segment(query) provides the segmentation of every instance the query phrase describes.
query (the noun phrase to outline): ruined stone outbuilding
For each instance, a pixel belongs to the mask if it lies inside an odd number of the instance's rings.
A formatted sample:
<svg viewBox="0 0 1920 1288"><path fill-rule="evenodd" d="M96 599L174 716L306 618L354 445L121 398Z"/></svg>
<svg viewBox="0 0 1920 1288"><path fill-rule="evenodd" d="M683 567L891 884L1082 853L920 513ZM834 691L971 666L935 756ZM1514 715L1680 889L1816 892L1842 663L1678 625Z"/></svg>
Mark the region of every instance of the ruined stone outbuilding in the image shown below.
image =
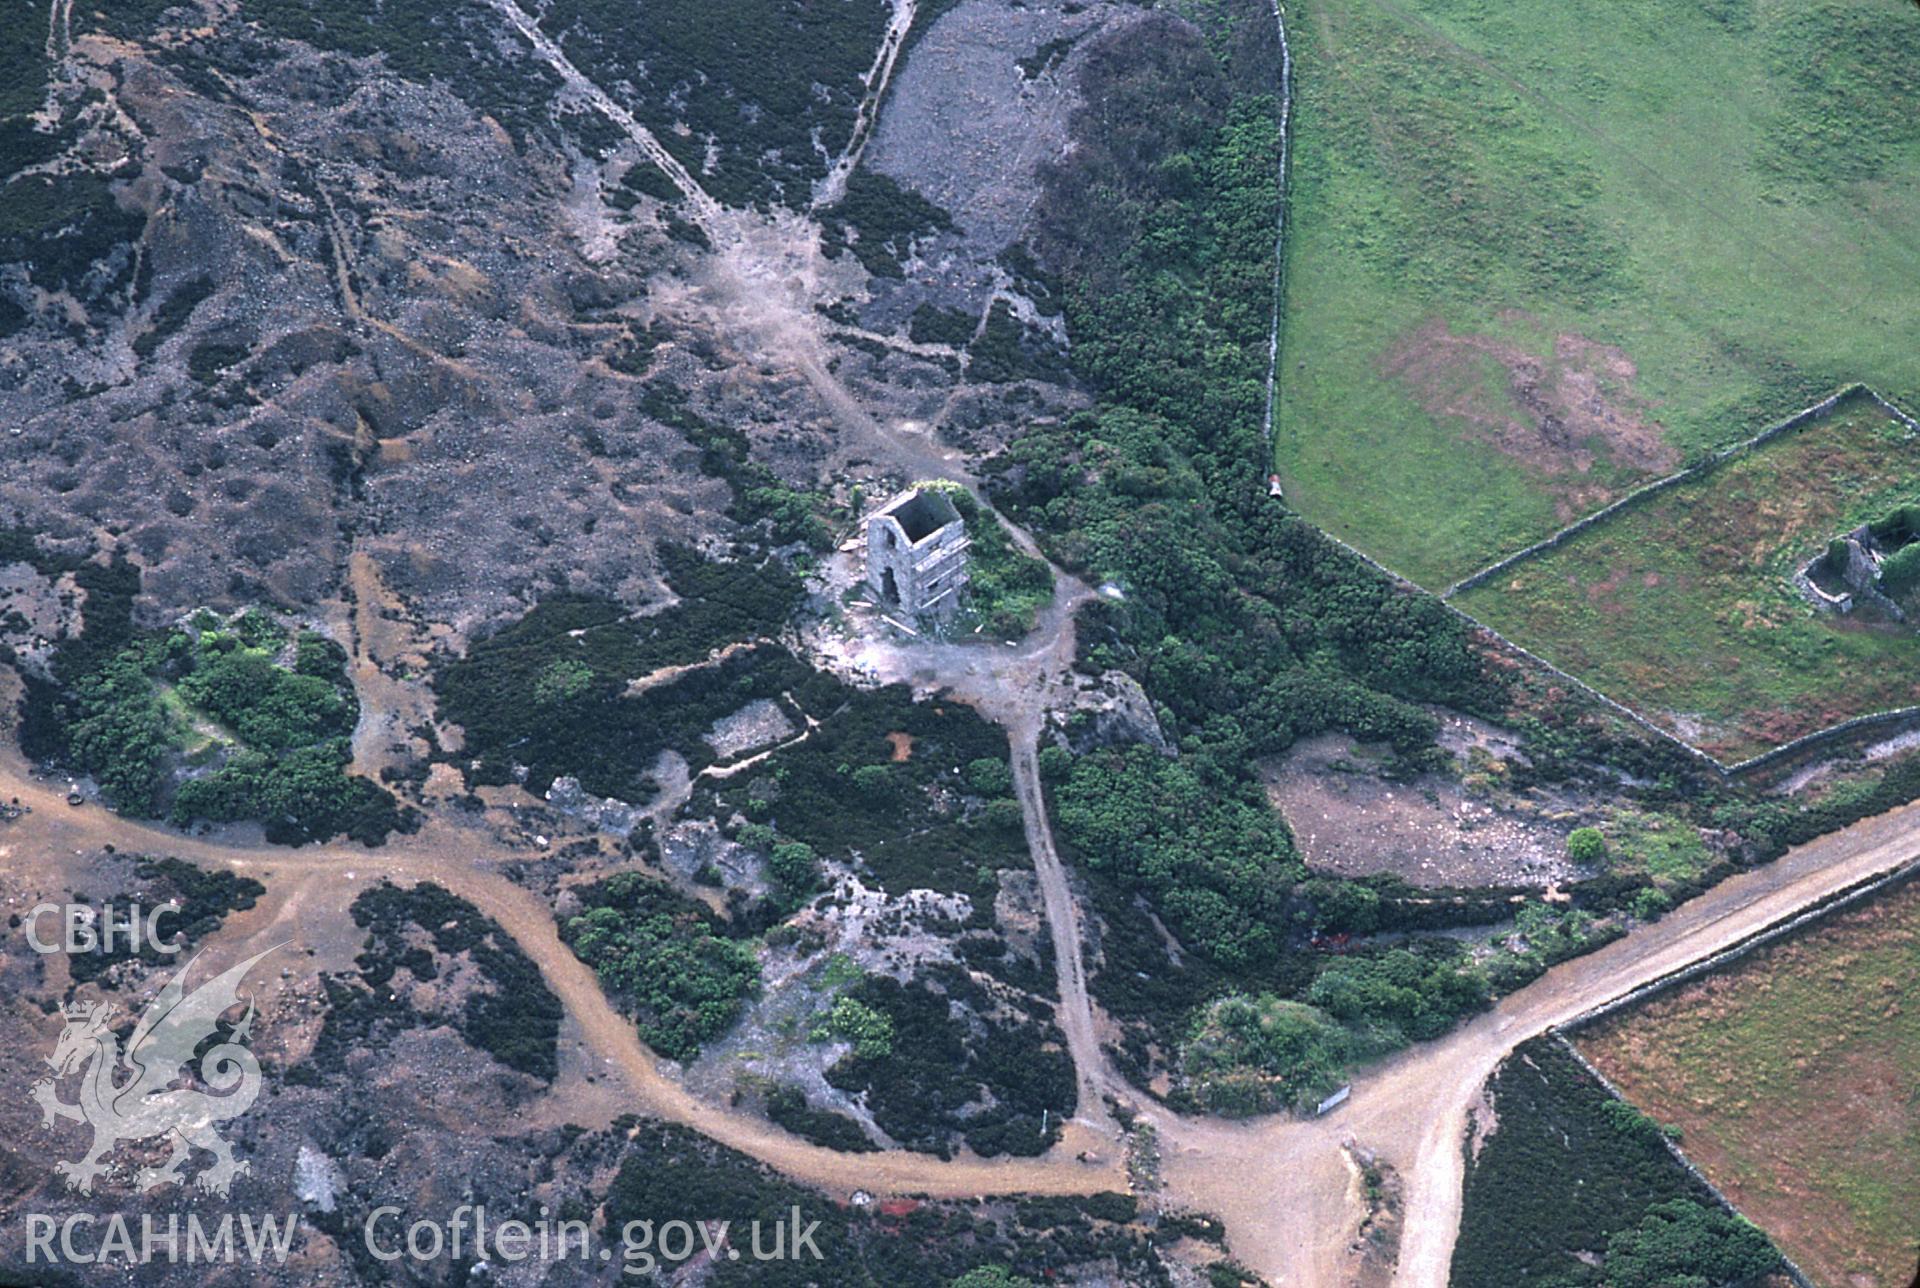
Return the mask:
<svg viewBox="0 0 1920 1288"><path fill-rule="evenodd" d="M942 621L958 606L960 591L968 582L966 553L970 544L963 519L951 499L938 489L920 487L904 491L868 517L865 523L868 585L882 609Z"/></svg>
<svg viewBox="0 0 1920 1288"><path fill-rule="evenodd" d="M1796 572L1793 583L1820 612L1850 614L1862 605L1871 605L1893 621L1906 621L1907 614L1880 589L1881 568L1890 553L1873 533L1871 525L1864 524L1836 540L1834 551L1816 556ZM1836 565L1833 555L1844 550L1845 564Z"/></svg>

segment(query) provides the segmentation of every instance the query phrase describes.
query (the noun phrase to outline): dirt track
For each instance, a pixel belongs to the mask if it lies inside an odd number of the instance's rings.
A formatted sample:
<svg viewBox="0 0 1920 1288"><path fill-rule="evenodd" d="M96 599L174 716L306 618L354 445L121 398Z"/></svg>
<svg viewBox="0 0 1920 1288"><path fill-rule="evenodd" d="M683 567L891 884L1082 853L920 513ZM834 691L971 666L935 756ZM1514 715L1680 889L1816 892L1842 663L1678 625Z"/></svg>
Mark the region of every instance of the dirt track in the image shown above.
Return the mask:
<svg viewBox="0 0 1920 1288"><path fill-rule="evenodd" d="M1070 1155L1089 1146L1070 1132L1070 1145L1047 1159L943 1162L919 1154L848 1155L805 1144L761 1120L701 1102L661 1071L631 1022L613 1009L594 976L561 941L546 902L498 873L495 863L526 856L494 848L485 833L460 831L438 821L377 851L348 847L258 851L213 843L125 820L100 809L71 810L58 790L27 776L16 758L0 764L0 795L17 796L34 810L4 833L8 867L26 872L58 864L60 857L110 844L123 851L176 855L198 863L247 873L268 884L267 914L242 919L211 943L224 955L240 935L263 946L300 929L296 914L319 915L315 905L341 913L360 888L384 876L402 882L432 880L473 903L514 937L538 966L567 1011L561 1040L579 1056L553 1092L566 1097L576 1073L616 1078L622 1087L613 1112L640 1111L681 1123L837 1194L860 1188L959 1197L1009 1190L1070 1194L1124 1186L1116 1165L1078 1164Z"/></svg>
<svg viewBox="0 0 1920 1288"><path fill-rule="evenodd" d="M1399 1284L1442 1286L1459 1222L1465 1110L1494 1066L1515 1044L1641 983L1711 954L1851 883L1920 854L1920 807L1910 806L1806 846L1767 868L1737 878L1604 951L1562 966L1448 1037L1404 1053L1356 1078L1352 1102L1324 1120L1265 1119L1234 1124L1149 1111L1161 1134L1169 1202L1225 1217L1235 1256L1277 1284L1333 1287L1353 1278L1348 1245L1363 1213L1341 1145L1350 1138L1377 1151L1407 1182ZM1079 1193L1126 1187L1113 1138L1085 1120L1070 1124L1065 1141L1042 1159L947 1160L903 1153L851 1156L806 1145L760 1119L699 1101L665 1073L560 938L546 902L505 877L502 866L525 858L482 831L441 819L377 852L338 846L287 852L213 843L121 819L97 808L75 811L14 758L0 759L0 794L18 796L35 810L0 835L0 852L9 868L44 877L65 856L109 844L247 871L269 884L260 908L229 923L221 949L338 921L356 889L381 876L439 882L499 922L533 959L565 1007L562 1074L538 1112L588 1124L635 1109L686 1125L836 1194L861 1189L961 1197L1004 1192ZM621 106L577 71L513 0L491 0L541 57L628 134L672 178L717 249L704 288L706 306L776 363L800 372L838 419L850 447L872 447L914 476L965 477L963 466L934 442L882 428L828 371L820 323L786 283L805 280L818 247L810 224L758 221L719 206ZM954 686L1013 732L1015 769L1054 940L1062 991L1061 1022L1076 1062L1083 1119L1098 1113L1095 1092L1114 1085L1099 1053L1079 945L1078 914L1047 828L1032 756L1062 655L1071 658L1071 608L1088 592L1063 580L1055 607L1025 650L933 645L897 651L897 668ZM370 708L397 706L391 693L362 692Z"/></svg>
<svg viewBox="0 0 1920 1288"><path fill-rule="evenodd" d="M1034 859L1052 939L1059 992L1058 1013L1075 1067L1077 1086L1076 1119L1105 1121L1099 1096L1109 1082L1086 983L1079 914L1051 835L1037 763L1037 728L1030 725L1013 731L1012 762L1014 782L1023 811L1029 847Z"/></svg>
<svg viewBox="0 0 1920 1288"><path fill-rule="evenodd" d="M1733 878L1661 920L1591 955L1564 964L1445 1038L1403 1053L1356 1078L1351 1103L1320 1121L1228 1126L1184 1122L1162 1132L1170 1141L1167 1176L1176 1193L1228 1220L1236 1255L1280 1284L1330 1286L1349 1282L1351 1263L1346 1247L1361 1217L1338 1146L1349 1138L1378 1152L1406 1181L1405 1213L1397 1284L1435 1288L1444 1285L1460 1218L1466 1109L1496 1065L1517 1044L1654 979L1713 955L1843 888L1920 858L1920 804L1906 806L1803 846L1771 865Z"/></svg>
<svg viewBox="0 0 1920 1288"><path fill-rule="evenodd" d="M1333 1286L1349 1280L1348 1242L1362 1215L1340 1147L1350 1139L1372 1148L1406 1177L1407 1194L1399 1284L1442 1286L1458 1223L1466 1107L1495 1065L1513 1046L1606 1000L1726 947L1856 881L1895 868L1920 853L1920 806L1907 806L1796 850L1773 865L1732 879L1662 920L1590 956L1563 965L1446 1038L1407 1052L1356 1078L1351 1104L1322 1120L1264 1119L1239 1124L1179 1118L1156 1109L1171 1200L1227 1219L1235 1255L1277 1284ZM606 1116L635 1109L688 1125L800 1179L842 1195L856 1188L961 1197L1000 1192L1072 1193L1124 1187L1117 1151L1104 1133L1077 1122L1050 1155L1024 1160L937 1159L909 1154L850 1156L806 1145L756 1118L701 1102L661 1071L629 1022L610 1006L592 974L561 942L546 904L496 871L514 852L497 850L488 836L437 821L380 851L341 847L275 852L217 844L134 823L93 807L77 812L11 757L0 765L0 790L35 807L4 834L9 865L23 871L58 863L62 856L112 843L122 850L168 853L255 874L270 885L262 914L237 920L228 937L263 943L345 904L358 887L379 876L440 882L501 923L528 951L566 1008L564 1073L551 1094L572 1118L589 1107ZM1080 1057L1091 1025L1083 989L1069 988L1066 1026ZM1082 1068L1083 1087L1103 1075Z"/></svg>

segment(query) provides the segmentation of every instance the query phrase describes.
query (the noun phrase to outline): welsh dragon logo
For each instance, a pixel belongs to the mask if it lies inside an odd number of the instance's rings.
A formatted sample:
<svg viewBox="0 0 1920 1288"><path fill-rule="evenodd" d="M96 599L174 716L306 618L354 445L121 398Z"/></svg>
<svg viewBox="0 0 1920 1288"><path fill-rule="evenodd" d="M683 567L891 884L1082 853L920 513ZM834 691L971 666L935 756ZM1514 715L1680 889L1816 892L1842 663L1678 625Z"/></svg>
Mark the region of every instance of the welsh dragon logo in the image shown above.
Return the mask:
<svg viewBox="0 0 1920 1288"><path fill-rule="evenodd" d="M83 1158L54 1165L71 1189L91 1194L95 1178L112 1167L102 1160L120 1143L168 1137L172 1153L163 1166L140 1168L133 1178L139 1191L182 1181L182 1170L195 1147L212 1154L215 1161L194 1178L200 1190L228 1196L234 1177L250 1172L249 1164L237 1160L215 1125L243 1114L258 1096L262 1074L254 1054L245 1046L254 1013L253 1001L232 1031L197 1057L199 1080L215 1094L175 1085L205 1040L216 1036L218 1019L241 1001L237 991L248 970L275 949L269 948L187 993L184 983L198 956L177 971L142 1013L124 1050L109 1024L118 1008L108 1003L74 1003L65 1012L66 1024L47 1063L55 1075L37 1082L31 1091L51 1128L60 1118L85 1123L93 1128L93 1141ZM81 1072L77 1105L58 1099L57 1081Z"/></svg>

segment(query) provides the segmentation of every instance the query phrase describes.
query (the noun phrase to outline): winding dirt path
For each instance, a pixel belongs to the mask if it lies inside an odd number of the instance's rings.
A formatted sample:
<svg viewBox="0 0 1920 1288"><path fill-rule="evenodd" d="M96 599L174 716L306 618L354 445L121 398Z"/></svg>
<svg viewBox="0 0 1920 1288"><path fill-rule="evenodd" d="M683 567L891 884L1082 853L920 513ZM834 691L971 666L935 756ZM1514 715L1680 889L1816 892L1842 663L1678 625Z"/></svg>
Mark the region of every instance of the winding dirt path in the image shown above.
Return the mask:
<svg viewBox="0 0 1920 1288"><path fill-rule="evenodd" d="M1341 1147L1351 1140L1377 1151L1407 1182L1399 1284L1443 1286L1459 1222L1466 1109L1493 1068L1515 1045L1608 1000L1714 954L1856 883L1902 866L1920 856L1920 803L1903 807L1801 847L1765 868L1742 874L1608 948L1560 966L1445 1038L1406 1052L1356 1076L1352 1101L1323 1120L1272 1118L1237 1123L1181 1118L1156 1107L1147 1112L1160 1130L1169 1199L1227 1219L1234 1255L1279 1285L1336 1285L1348 1282L1353 1267L1349 1245L1363 1215ZM760 1120L697 1100L668 1075L607 1000L593 974L561 942L548 904L498 870L525 855L499 845L488 833L438 820L379 851L333 846L286 852L211 841L121 819L99 808L69 809L62 791L29 776L15 756L0 760L0 793L17 796L34 810L2 832L7 866L26 876L58 866L62 857L112 844L123 851L165 853L254 875L268 884L271 916L237 919L236 932L257 941L292 917L336 916L356 889L377 878L436 881L481 908L520 943L564 1004L567 1071L552 1096L592 1103L602 1117L634 1109L683 1124L831 1193L867 1190L964 1198L993 1193L1084 1193L1126 1185L1108 1135L1088 1122L1071 1123L1065 1141L1040 1159L945 1160L905 1153L850 1156L807 1145ZM1077 915L1068 899L1060 911L1071 932L1055 936L1064 981L1062 1016L1087 1095L1104 1075L1099 1057L1086 1058L1091 1013L1077 956ZM1024 781L1037 783L1036 768L1017 750ZM603 1085L583 1087L586 1072Z"/></svg>
<svg viewBox="0 0 1920 1288"><path fill-rule="evenodd" d="M863 79L866 87L848 143L814 192L811 208L816 211L835 204L844 195L847 182L864 152L897 61L918 12L917 0L890 0L891 8L888 23L873 65Z"/></svg>
<svg viewBox="0 0 1920 1288"><path fill-rule="evenodd" d="M28 775L15 756L0 762L0 795L17 796L34 810L2 832L9 867L31 876L34 868L58 867L60 857L112 845L122 852L168 854L250 875L268 885L270 917L241 919L236 932L260 942L297 910L316 917L323 908L340 915L358 890L383 877L404 883L432 880L465 899L499 923L527 952L565 1008L563 1061L578 1058L582 1072L619 1083L612 1112L639 1111L685 1125L809 1183L842 1196L858 1189L964 1198L996 1192L1083 1193L1125 1187L1117 1161L1079 1163L1072 1155L1091 1146L1083 1133L1070 1131L1070 1143L1044 1158L983 1160L965 1156L949 1161L907 1152L849 1155L812 1146L759 1119L700 1101L660 1068L658 1059L642 1045L633 1022L615 1011L592 972L561 941L552 911L543 899L513 882L497 869L500 862L525 861L526 854L501 848L485 833L431 820L417 836L396 838L381 850L336 846L295 850L259 850L197 838L127 820L98 807L75 810L64 804L64 792Z"/></svg>

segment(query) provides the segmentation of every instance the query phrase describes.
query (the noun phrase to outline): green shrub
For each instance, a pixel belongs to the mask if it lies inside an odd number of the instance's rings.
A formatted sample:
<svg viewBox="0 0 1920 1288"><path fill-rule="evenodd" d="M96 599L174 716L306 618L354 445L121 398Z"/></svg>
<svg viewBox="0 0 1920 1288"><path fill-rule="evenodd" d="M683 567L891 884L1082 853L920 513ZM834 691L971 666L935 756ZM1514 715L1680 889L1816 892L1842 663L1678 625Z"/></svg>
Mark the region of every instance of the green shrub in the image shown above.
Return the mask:
<svg viewBox="0 0 1920 1288"><path fill-rule="evenodd" d="M853 1042L855 1055L866 1060L884 1059L893 1052L894 1024L889 1016L851 996L842 996L836 999L833 1007L812 1032L811 1036L815 1042L839 1038Z"/></svg>
<svg viewBox="0 0 1920 1288"><path fill-rule="evenodd" d="M953 1280L948 1288L1035 1288L1031 1280L1014 1274L1004 1266L989 1265L976 1268Z"/></svg>
<svg viewBox="0 0 1920 1288"><path fill-rule="evenodd" d="M813 848L804 842L790 841L772 845L767 864L768 873L779 888L785 906L796 907L819 888L821 883L821 868Z"/></svg>
<svg viewBox="0 0 1920 1288"><path fill-rule="evenodd" d="M1056 820L1061 839L1087 869L1111 875L1124 889L1146 895L1181 942L1230 969L1256 971L1272 964L1282 948L1293 886L1306 875L1285 826L1251 785L1221 784L1195 756L1172 760L1144 746L1099 751L1073 760L1067 779L1054 790Z"/></svg>
<svg viewBox="0 0 1920 1288"><path fill-rule="evenodd" d="M1460 958L1435 952L1425 955L1400 947L1370 956L1340 957L1324 967L1306 993L1307 1001L1359 1032L1367 1033L1376 1047L1398 1046L1409 1040L1429 1040L1449 1030L1459 1017L1485 1007L1490 989L1485 973Z"/></svg>
<svg viewBox="0 0 1920 1288"><path fill-rule="evenodd" d="M1354 1047L1347 1031L1315 1007L1265 994L1255 997L1232 993L1201 1009L1181 1053L1182 1067L1195 1096L1211 1111L1234 1117L1266 1113L1315 1100L1338 1087Z"/></svg>
<svg viewBox="0 0 1920 1288"><path fill-rule="evenodd" d="M1900 548L1881 563L1879 580L1883 589L1890 595L1905 595L1920 584L1920 540Z"/></svg>
<svg viewBox="0 0 1920 1288"><path fill-rule="evenodd" d="M723 939L719 921L706 907L677 893L663 882L628 871L577 891L586 910L563 923L562 936L580 959L594 969L604 985L634 1010L642 1037L661 1054L680 1061L694 1057L702 1044L730 1028L748 997L759 989L759 966L749 947Z"/></svg>
<svg viewBox="0 0 1920 1288"><path fill-rule="evenodd" d="M1653 888L1640 890L1633 898L1631 906L1633 914L1638 920L1650 922L1658 920L1672 905L1672 897L1662 890Z"/></svg>
<svg viewBox="0 0 1920 1288"><path fill-rule="evenodd" d="M350 735L358 718L358 706L350 690L333 680L280 668L266 651L248 647L203 649L193 668L177 685L183 695L232 730L249 746L273 752Z"/></svg>
<svg viewBox="0 0 1920 1288"><path fill-rule="evenodd" d="M1573 830L1567 837L1566 847L1568 857L1572 862L1586 866L1598 866L1604 864L1609 854L1608 846L1604 835L1596 827L1584 826Z"/></svg>
<svg viewBox="0 0 1920 1288"><path fill-rule="evenodd" d="M855 1120L845 1114L815 1108L809 1104L803 1091L796 1087L781 1086L768 1093L765 1101L768 1118L778 1126L814 1144L837 1151L858 1153L873 1152L879 1149Z"/></svg>
<svg viewBox="0 0 1920 1288"><path fill-rule="evenodd" d="M409 831L418 826L418 814L401 808L391 794L371 781L346 773L353 754L345 737L271 753L241 750L214 774L182 783L173 800L170 817L178 826L201 820L216 822L263 820L267 839L278 844L298 845L344 834L370 847L380 844L392 830Z"/></svg>
<svg viewBox="0 0 1920 1288"><path fill-rule="evenodd" d="M1680 1207L1713 1202L1707 1192L1668 1152L1660 1134L1640 1113L1614 1099L1555 1039L1539 1038L1522 1045L1502 1063L1489 1085L1494 1129L1468 1161L1461 1226L1449 1280L1460 1288L1513 1288L1517 1285L1740 1283L1779 1264L1776 1256L1739 1262L1741 1273L1690 1280L1675 1278L1631 1279L1648 1263L1648 1245L1689 1246L1669 1236ZM1690 1245L1707 1256L1693 1269L1704 1275L1715 1265L1712 1243ZM1586 1260L1601 1249L1609 1253L1603 1275ZM1618 1264L1611 1255L1617 1241L1621 1251ZM1669 1261L1662 1271L1681 1269Z"/></svg>
<svg viewBox="0 0 1920 1288"><path fill-rule="evenodd" d="M963 311L942 309L929 303L923 303L917 307L909 322L909 338L916 344L943 344L958 348L967 345L972 338L977 319L973 315Z"/></svg>
<svg viewBox="0 0 1920 1288"><path fill-rule="evenodd" d="M131 814L188 822L260 821L273 844L300 844L345 834L370 846L418 825L418 817L377 784L350 774L350 736L360 713L338 646L309 632L299 637L291 670L274 660L287 638L286 627L270 613L251 609L226 630L209 614L197 614L192 631L139 631L132 623L131 602L140 585L139 571L119 558L107 565L83 564L74 579L86 593L81 633L62 642L52 658L53 683L28 676L21 725L21 749L31 756L59 761L96 778L108 803ZM199 714L217 721L237 739L213 772L174 785L178 753L191 736L184 715L162 697L167 682Z"/></svg>
<svg viewBox="0 0 1920 1288"><path fill-rule="evenodd" d="M970 761L965 770L968 784L974 791L985 797L1003 797L1011 795L1013 788L1011 769L1003 758L985 757Z"/></svg>
<svg viewBox="0 0 1920 1288"><path fill-rule="evenodd" d="M1762 1232L1742 1218L1690 1199L1675 1199L1652 1206L1638 1226L1612 1234L1607 1245L1604 1266L1608 1288L1673 1288L1677 1285L1720 1285L1758 1282L1780 1268L1780 1257Z"/></svg>
<svg viewBox="0 0 1920 1288"><path fill-rule="evenodd" d="M1032 631L1038 612L1053 598L1053 574L1044 562L1020 551L994 515L963 489L949 488L948 492L962 517L969 539L967 601L971 616L976 617L985 633L1002 638L1017 638Z"/></svg>
<svg viewBox="0 0 1920 1288"><path fill-rule="evenodd" d="M721 9L695 5L633 5L622 0L556 0L541 11L540 23L581 71L600 85L630 87L621 98L719 201L741 207L775 202L804 207L828 162L850 139L866 72L885 28L886 9L856 0L736 0ZM427 13L455 12L422 4ZM862 166L852 180L870 175Z"/></svg>

